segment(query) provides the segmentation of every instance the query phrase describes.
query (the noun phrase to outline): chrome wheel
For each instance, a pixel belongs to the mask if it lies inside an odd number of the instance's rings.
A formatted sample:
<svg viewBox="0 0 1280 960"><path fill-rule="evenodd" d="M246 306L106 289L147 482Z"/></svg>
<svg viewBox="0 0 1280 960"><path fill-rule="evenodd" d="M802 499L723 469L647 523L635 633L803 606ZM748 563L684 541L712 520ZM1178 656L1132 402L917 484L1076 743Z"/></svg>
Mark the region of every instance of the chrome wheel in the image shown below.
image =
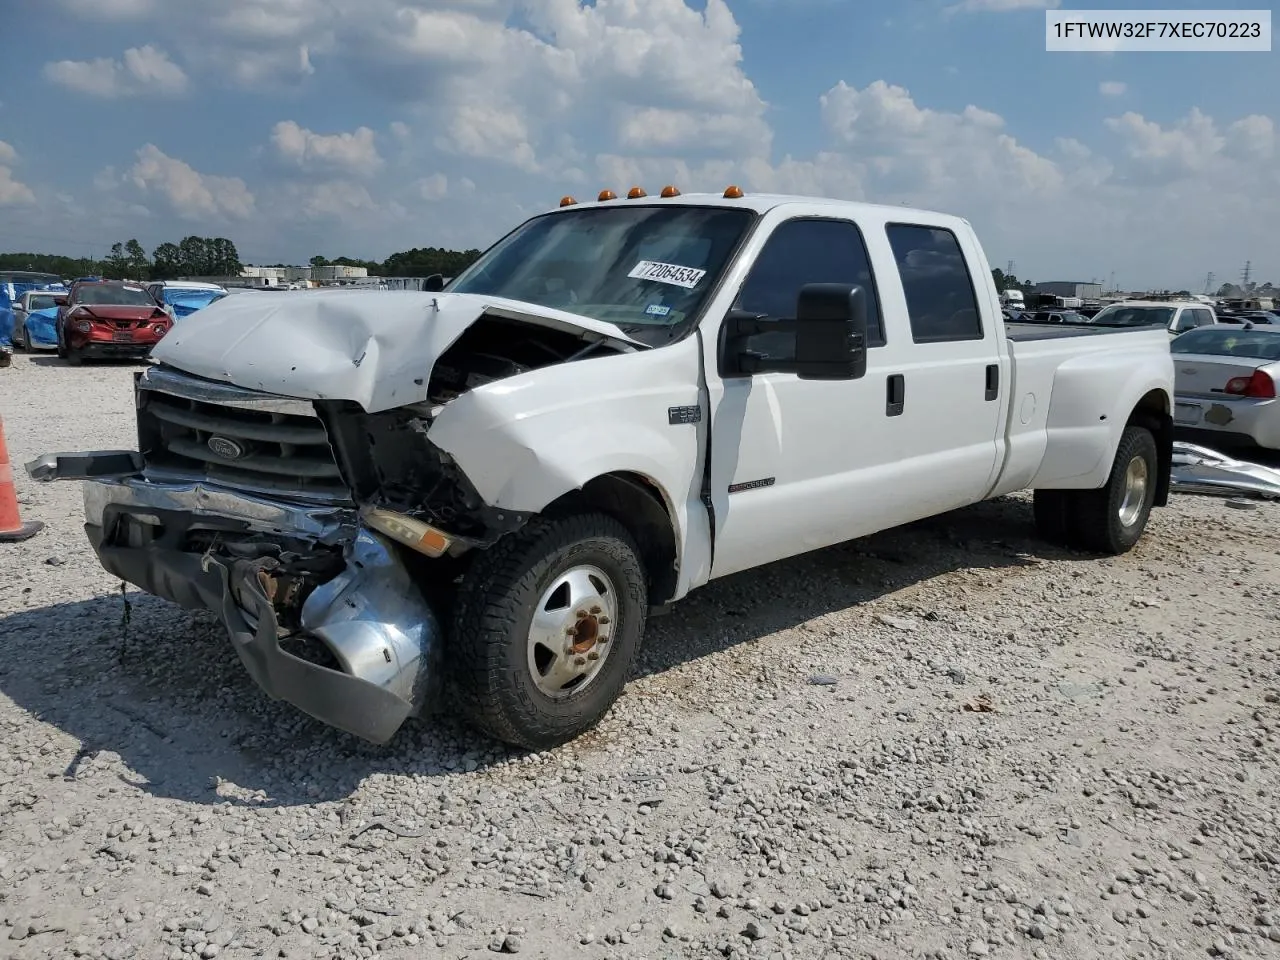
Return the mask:
<svg viewBox="0 0 1280 960"><path fill-rule="evenodd" d="M1127 527L1133 526L1142 515L1149 482L1149 472L1146 459L1140 456L1132 458L1126 469L1122 499L1118 509L1118 516L1121 524Z"/></svg>
<svg viewBox="0 0 1280 960"><path fill-rule="evenodd" d="M559 575L539 599L530 625L527 648L528 667L535 684L541 693L553 699L563 699L581 692L598 676L612 648L610 640L617 623L618 601L615 587L608 576L596 566L578 565Z"/></svg>

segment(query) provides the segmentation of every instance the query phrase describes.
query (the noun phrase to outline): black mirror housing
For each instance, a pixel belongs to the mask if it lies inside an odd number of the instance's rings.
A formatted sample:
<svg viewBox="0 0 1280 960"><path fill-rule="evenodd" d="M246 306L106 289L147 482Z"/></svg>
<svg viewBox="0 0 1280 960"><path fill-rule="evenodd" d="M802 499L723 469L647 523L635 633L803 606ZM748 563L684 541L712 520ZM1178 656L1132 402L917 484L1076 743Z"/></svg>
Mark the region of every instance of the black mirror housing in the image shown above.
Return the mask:
<svg viewBox="0 0 1280 960"><path fill-rule="evenodd" d="M429 276L425 279L423 288L425 292L438 292L443 291L445 284L443 274L434 274Z"/></svg>
<svg viewBox="0 0 1280 960"><path fill-rule="evenodd" d="M811 283L801 288L797 301L795 319L772 319L735 310L726 317L721 329L719 368L722 377L748 376L761 373L789 372L801 379L844 380L861 378L866 374L867 324L866 295L861 286L835 283ZM750 348L753 335L770 334L790 334L795 346L790 357L766 356Z"/></svg>

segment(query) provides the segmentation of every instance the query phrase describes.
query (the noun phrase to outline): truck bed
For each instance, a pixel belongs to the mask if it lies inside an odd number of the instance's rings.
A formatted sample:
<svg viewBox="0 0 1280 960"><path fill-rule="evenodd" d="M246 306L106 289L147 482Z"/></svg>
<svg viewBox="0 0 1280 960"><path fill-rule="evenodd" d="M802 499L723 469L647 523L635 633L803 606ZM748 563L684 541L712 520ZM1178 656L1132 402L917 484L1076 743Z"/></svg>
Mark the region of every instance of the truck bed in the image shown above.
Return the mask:
<svg viewBox="0 0 1280 960"><path fill-rule="evenodd" d="M1151 329L1164 329L1158 325L1151 327L1113 327L1086 325L1028 322L1005 322L1005 328L1008 339L1015 342L1021 342L1076 337L1086 337L1112 333L1127 333Z"/></svg>

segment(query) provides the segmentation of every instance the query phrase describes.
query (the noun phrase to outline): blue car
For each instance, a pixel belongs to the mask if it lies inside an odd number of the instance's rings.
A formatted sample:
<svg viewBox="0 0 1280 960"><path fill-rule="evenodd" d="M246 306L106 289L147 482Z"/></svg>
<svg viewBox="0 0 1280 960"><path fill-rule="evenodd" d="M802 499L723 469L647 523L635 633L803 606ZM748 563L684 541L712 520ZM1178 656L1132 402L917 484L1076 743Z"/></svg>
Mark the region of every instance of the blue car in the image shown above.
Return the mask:
<svg viewBox="0 0 1280 960"><path fill-rule="evenodd" d="M66 293L62 290L26 291L13 306L14 319L12 337L14 345L28 352L36 350L57 350L56 322L59 308L55 298Z"/></svg>
<svg viewBox="0 0 1280 960"><path fill-rule="evenodd" d="M57 276L22 271L0 273L0 349L10 351L15 342L19 342L19 335L27 312L23 307L23 299L26 293L33 291L55 295L68 292Z"/></svg>
<svg viewBox="0 0 1280 960"><path fill-rule="evenodd" d="M154 281L147 286L148 291L163 305L176 322L228 296L228 292L225 288L215 284L190 281Z"/></svg>

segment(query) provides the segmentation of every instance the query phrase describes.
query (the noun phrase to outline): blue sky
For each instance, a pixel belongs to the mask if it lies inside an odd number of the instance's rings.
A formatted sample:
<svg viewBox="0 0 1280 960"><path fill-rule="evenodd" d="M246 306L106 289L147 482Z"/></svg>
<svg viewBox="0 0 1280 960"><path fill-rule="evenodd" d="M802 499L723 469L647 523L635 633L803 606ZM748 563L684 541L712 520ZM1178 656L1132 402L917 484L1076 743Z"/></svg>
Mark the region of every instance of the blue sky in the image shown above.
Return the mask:
<svg viewBox="0 0 1280 960"><path fill-rule="evenodd" d="M744 188L927 206L963 215L976 224L992 261L1032 280L1111 278L1123 286L1203 289L1207 272L1232 280L1251 259L1255 279L1280 281L1280 174L1276 165L1280 70L1275 53L1045 53L1042 0L350 0L6 0L6 55L0 58L0 249L102 254L111 242L136 237L148 248L192 233L231 237L247 262L301 262L316 254L379 258L411 246L486 246L511 226L569 194L674 182L687 191ZM1174 2L1095 3L1066 7L1167 9ZM1198 8L1233 9L1240 5L1199 0Z"/></svg>

